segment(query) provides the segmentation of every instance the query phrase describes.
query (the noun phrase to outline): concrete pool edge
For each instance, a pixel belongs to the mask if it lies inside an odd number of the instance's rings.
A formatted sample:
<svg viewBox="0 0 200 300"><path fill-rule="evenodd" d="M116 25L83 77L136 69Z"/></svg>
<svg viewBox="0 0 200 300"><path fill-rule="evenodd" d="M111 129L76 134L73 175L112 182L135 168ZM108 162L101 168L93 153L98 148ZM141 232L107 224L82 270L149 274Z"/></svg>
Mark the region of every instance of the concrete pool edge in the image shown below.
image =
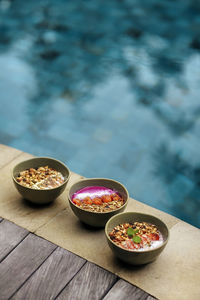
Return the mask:
<svg viewBox="0 0 200 300"><path fill-rule="evenodd" d="M142 211L159 217L167 224L170 229L170 240L166 248L160 256L157 261L142 268L127 268L115 259L107 246L103 230L91 231L84 227L73 214L68 205L67 198L67 190L72 183L83 177L77 174L73 173L68 186L64 192L53 204L43 207L36 207L25 202L18 193L13 184L10 176L12 167L18 162L33 156L31 155L0 144L0 150L5 149L1 154L5 157L1 160L6 162L0 168L0 181L3 183L0 191L0 216L11 221L58 245L83 257L112 272L156 297L163 299L182 299L185 297L189 299L196 299L200 292L200 288L197 281L200 275L197 264L200 259L200 233L197 228L161 211L158 210L133 199L130 200L126 211ZM14 151L15 155L11 158L10 151ZM193 250L196 249L195 256ZM193 244L192 248L189 243ZM87 238L87 243L84 242Z"/></svg>

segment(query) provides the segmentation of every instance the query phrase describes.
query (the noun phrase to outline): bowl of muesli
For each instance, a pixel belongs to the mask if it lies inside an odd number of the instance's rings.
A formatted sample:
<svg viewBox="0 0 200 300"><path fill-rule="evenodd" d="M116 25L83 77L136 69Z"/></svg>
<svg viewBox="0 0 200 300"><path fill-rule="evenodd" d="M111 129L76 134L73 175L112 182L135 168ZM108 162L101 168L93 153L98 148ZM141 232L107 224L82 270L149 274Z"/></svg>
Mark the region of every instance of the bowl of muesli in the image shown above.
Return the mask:
<svg viewBox="0 0 200 300"><path fill-rule="evenodd" d="M116 256L123 261L130 264L135 265L147 264L153 261L158 257L165 247L168 241L169 237L169 231L166 225L163 221L158 218L154 216L142 213L130 212L124 212L110 218L105 227L105 232L108 244L111 249Z"/></svg>
<svg viewBox="0 0 200 300"><path fill-rule="evenodd" d="M120 183L116 181L111 179L101 178L92 178L88 179L82 179L73 184L69 190L68 195L68 199L72 210L77 217L83 222L89 225L96 227L103 227L106 223L110 217L123 211L128 203L129 195L127 189Z"/></svg>
<svg viewBox="0 0 200 300"><path fill-rule="evenodd" d="M64 190L66 186L70 176L70 172L68 168L65 164L60 161L53 158L47 157L37 157L18 163L13 169L12 175L13 181L17 189L22 196L26 199L34 203L40 204L44 204L49 203L56 199Z"/></svg>

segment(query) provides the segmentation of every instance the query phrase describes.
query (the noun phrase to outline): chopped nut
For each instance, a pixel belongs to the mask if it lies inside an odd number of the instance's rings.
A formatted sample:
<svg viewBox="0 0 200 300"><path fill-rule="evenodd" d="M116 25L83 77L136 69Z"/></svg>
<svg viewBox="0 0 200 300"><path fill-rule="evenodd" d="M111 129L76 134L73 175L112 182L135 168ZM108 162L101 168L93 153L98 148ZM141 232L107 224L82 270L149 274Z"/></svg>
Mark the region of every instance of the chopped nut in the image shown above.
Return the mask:
<svg viewBox="0 0 200 300"><path fill-rule="evenodd" d="M43 167L40 167L36 169L32 168L22 171L20 173L16 179L21 185L35 189L49 189L54 188L64 183L64 179L63 175L59 172L47 166Z"/></svg>
<svg viewBox="0 0 200 300"><path fill-rule="evenodd" d="M162 243L163 239L162 235L159 231L155 225L145 222L133 222L135 223L130 223L118 224L120 225L114 227L113 229L109 234L111 240L121 247L130 250L138 250L140 251L151 248L156 247ZM132 234L131 234L126 231L130 230L131 228Z"/></svg>

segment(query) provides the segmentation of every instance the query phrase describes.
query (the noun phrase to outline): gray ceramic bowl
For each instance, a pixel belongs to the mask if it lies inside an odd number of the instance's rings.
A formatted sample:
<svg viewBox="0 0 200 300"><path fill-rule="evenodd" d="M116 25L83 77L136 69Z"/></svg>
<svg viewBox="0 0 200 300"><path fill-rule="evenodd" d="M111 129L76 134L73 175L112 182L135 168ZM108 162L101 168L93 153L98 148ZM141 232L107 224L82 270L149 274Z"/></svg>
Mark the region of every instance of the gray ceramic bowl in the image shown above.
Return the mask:
<svg viewBox="0 0 200 300"><path fill-rule="evenodd" d="M75 215L83 222L89 225L96 227L101 227L105 226L106 223L110 217L123 211L125 208L127 204L129 196L127 189L120 183L114 180L102 178L93 178L89 179L84 179L77 182L73 185L71 187L68 193L68 197L70 205ZM124 205L117 209L112 211L103 213L99 212L92 212L84 210L77 206L72 202L72 195L77 191L81 189L90 186L103 186L118 191L119 193L123 198L125 202Z"/></svg>
<svg viewBox="0 0 200 300"><path fill-rule="evenodd" d="M125 212L112 217L107 223L105 227L105 232L108 244L113 252L118 258L127 263L134 265L139 265L148 263L154 261L164 249L168 241L169 235L169 231L166 225L159 219L151 215L141 213L131 212ZM133 251L127 250L122 248L117 245L110 239L109 234L115 226L128 222L136 222L134 221L142 222L142 221L150 223L156 225L158 229L163 236L163 241L162 245L156 248L144 251L136 251L138 250Z"/></svg>
<svg viewBox="0 0 200 300"><path fill-rule="evenodd" d="M34 203L40 204L44 204L52 202L55 199L63 192L66 186L69 179L70 172L68 168L61 162L52 158L46 157L37 157L39 158L35 158L24 161L16 165L13 169L12 175L13 181L16 187L19 192L23 197L24 198ZM36 168L41 166L45 166L47 165L60 172L61 172L65 179L64 183L58 187L46 190L38 190L23 186L22 185L18 183L16 179L20 172L27 169L32 168Z"/></svg>

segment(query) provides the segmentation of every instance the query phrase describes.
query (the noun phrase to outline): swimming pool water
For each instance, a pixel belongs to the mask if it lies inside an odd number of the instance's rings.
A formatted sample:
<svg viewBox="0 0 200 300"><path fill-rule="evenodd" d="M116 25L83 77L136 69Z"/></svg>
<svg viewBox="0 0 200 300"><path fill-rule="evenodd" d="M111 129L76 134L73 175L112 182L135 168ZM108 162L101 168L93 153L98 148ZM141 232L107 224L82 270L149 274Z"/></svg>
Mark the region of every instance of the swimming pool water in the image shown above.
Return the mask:
<svg viewBox="0 0 200 300"><path fill-rule="evenodd" d="M128 188L130 195L134 198L178 217L196 226L200 225L200 103L200 4L196 1L158 1L154 0L142 1L119 0L67 1L24 1L0 1L0 142L37 155L52 156L65 162L70 169L87 177L106 177L121 181Z"/></svg>

